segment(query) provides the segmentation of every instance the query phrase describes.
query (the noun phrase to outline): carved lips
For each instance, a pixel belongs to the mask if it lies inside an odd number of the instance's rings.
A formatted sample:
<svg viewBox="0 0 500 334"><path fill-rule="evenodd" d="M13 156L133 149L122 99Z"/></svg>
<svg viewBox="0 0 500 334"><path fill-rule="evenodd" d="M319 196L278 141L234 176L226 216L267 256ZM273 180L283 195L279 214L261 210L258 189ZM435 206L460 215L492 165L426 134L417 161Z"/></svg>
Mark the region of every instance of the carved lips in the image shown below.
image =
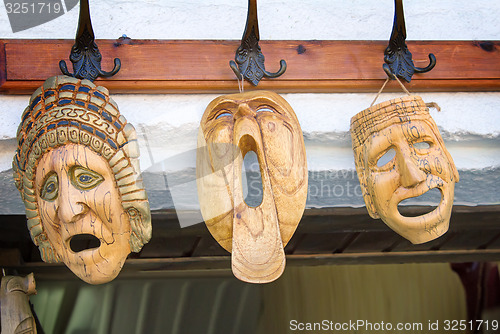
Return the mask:
<svg viewBox="0 0 500 334"><path fill-rule="evenodd" d="M236 277L247 282L261 283L273 281L280 276L284 269L285 263L284 247L293 234L301 218L306 202L308 177L304 142L301 129L294 112L285 100L276 93L265 91L252 92L222 96L210 103L202 118L198 140L197 171L198 192L201 210L207 226L214 238L227 250L232 253L232 269ZM254 151L258 159L262 181L262 202L256 207L249 207L243 199L242 178L242 160L249 151Z"/></svg>

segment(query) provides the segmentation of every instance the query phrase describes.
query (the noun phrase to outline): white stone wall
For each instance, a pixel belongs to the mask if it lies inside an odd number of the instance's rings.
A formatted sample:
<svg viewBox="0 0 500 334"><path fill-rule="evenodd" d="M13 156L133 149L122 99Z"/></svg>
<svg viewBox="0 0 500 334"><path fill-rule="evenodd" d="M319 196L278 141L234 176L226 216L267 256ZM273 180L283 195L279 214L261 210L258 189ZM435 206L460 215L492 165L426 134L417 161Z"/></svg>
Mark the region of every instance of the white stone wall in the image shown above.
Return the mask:
<svg viewBox="0 0 500 334"><path fill-rule="evenodd" d="M95 0L90 3L93 26L97 38L114 39L124 34L135 39L240 39L245 25L247 0L143 0L129 1ZM325 40L389 40L394 12L392 0L369 1L365 0L342 1L338 0L258 0L260 39ZM459 170L500 170L500 93L421 93L426 102L438 102L443 112L431 111L443 135ZM141 168L146 171L152 165L195 147L198 124L205 107L216 95L117 95L113 96L123 114L137 128L141 147ZM305 135L309 170L314 171L353 169L354 165L348 130L350 117L369 106L375 95L353 92L349 94L284 94L296 112ZM500 0L467 1L463 0L408 0L404 2L408 40L495 40L500 38ZM16 144L14 139L21 114L28 102L29 96L0 95L0 172L9 171ZM58 18L41 26L12 34L4 6L0 4L0 38L57 38L74 39L78 17L78 7ZM195 166L192 156L165 167L171 171ZM498 195L489 201L475 200L471 204L498 203ZM380 95L379 102L397 96L392 93ZM500 193L499 184L493 184L492 193ZM0 197L0 212L12 212L6 209Z"/></svg>
<svg viewBox="0 0 500 334"><path fill-rule="evenodd" d="M90 2L93 27L98 38L113 39L125 34L134 39L240 39L245 25L248 0L95 0ZM258 0L259 25L262 39L291 40L385 40L389 38L394 14L394 0ZM405 0L404 4L406 24L409 40L490 40L498 39L500 35L500 5L497 0ZM0 12L0 35L4 38L74 38L78 16L78 6L65 15L41 26L13 34L9 26L5 9L1 7Z"/></svg>

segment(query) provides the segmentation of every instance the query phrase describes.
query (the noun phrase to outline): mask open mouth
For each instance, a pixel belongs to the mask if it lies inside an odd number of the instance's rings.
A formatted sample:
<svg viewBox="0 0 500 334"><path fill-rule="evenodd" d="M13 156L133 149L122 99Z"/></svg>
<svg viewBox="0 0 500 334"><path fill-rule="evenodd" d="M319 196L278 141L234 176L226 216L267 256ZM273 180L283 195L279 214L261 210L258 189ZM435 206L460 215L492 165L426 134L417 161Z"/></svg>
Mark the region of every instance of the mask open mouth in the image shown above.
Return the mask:
<svg viewBox="0 0 500 334"><path fill-rule="evenodd" d="M259 206L262 202L263 198L263 193L262 176L260 172L259 163L257 155L254 151L248 151L243 160L242 171L242 177L243 195L245 203L250 207L254 208Z"/></svg>
<svg viewBox="0 0 500 334"><path fill-rule="evenodd" d="M405 199L398 204L398 210L401 215L405 217L416 217L424 215L432 212L441 204L442 200L442 194L439 188L434 188L430 190L419 196Z"/></svg>
<svg viewBox="0 0 500 334"><path fill-rule="evenodd" d="M74 252L76 253L88 250L99 248L101 244L101 242L98 238L93 235L89 234L79 234L72 237L71 238L69 245L70 243L70 249Z"/></svg>

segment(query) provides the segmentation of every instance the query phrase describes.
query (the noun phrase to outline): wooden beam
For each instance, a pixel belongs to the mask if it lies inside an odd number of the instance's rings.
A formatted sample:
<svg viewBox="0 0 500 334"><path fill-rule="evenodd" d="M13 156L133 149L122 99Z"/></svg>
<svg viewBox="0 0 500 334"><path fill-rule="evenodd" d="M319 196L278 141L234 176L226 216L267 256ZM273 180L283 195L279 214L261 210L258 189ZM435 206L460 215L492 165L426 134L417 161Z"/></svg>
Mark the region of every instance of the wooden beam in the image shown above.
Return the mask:
<svg viewBox="0 0 500 334"><path fill-rule="evenodd" d="M116 56L122 60L122 69L115 77L104 80L96 80L96 84L104 85L113 93L221 93L237 91L237 82L228 64L240 42L236 41L192 40L142 40L120 39L120 40L97 40L103 59L102 68L109 71L113 66L112 61ZM343 92L376 92L387 77L382 69L384 51L388 41L288 41L261 41L262 51L266 58L266 69L271 72L278 70L280 58L287 61L288 69L279 79L263 79L257 88L285 92L318 92L322 93ZM412 54L416 66L425 66L428 62L427 54L434 53L437 59L437 66L428 73L414 75L411 83L406 86L411 91L500 91L500 41L488 42L462 41L407 41L408 47ZM61 74L57 64L62 58L69 64L68 58L73 40L5 40L0 40L0 94L30 94L48 77ZM400 91L400 87L393 82L387 86L386 91ZM245 89L251 89L250 84L246 83Z"/></svg>
<svg viewBox="0 0 500 334"><path fill-rule="evenodd" d="M387 263L436 262L500 261L500 226L498 222L500 204L491 206L454 206L449 231L443 236L433 241L415 246L392 231L381 221L371 219L364 208L341 208L307 209L297 230L286 249L287 266L294 265L362 264ZM175 212L153 213L153 238L139 254L132 253L126 263L119 277L148 277L152 274L165 275L167 271L188 272L205 272L211 270L230 272L230 254L219 246L210 234L204 223L180 229ZM17 272L25 275L33 271L37 277L51 278L76 277L62 264L50 264L41 262L38 250L31 240L24 215L2 216L0 226L0 266L10 272ZM405 212L412 213L421 212L422 207L408 207Z"/></svg>
<svg viewBox="0 0 500 334"><path fill-rule="evenodd" d="M456 250L452 251L423 251L360 253L342 254L344 253L328 254L286 255L287 266L349 265L358 264L384 264L417 263L472 262L495 262L500 261L500 250ZM201 276L231 276L231 256L207 256L205 257L137 259L127 259L118 278L184 277ZM33 272L38 280L58 280L79 279L62 263L54 264L41 262L25 263L21 266L11 266L7 267L8 272L15 270L18 274L25 275Z"/></svg>

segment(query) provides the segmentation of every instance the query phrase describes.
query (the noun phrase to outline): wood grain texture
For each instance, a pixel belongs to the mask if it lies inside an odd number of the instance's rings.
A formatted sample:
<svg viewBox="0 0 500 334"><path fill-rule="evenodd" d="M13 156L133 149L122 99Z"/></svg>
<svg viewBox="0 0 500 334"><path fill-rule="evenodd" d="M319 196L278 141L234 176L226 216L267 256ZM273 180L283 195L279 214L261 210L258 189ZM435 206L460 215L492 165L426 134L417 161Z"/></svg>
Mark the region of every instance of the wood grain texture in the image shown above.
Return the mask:
<svg viewBox="0 0 500 334"><path fill-rule="evenodd" d="M56 254L78 277L90 284L99 284L111 281L118 275L127 256L131 251L129 242L131 233L130 221L121 204L121 197L113 176L113 172L105 159L84 145L66 144L45 154L38 163L35 180L38 197L37 202L44 231Z"/></svg>
<svg viewBox="0 0 500 334"><path fill-rule="evenodd" d="M131 251L138 252L151 236L150 212L146 194L140 177L139 150L135 129L119 112L116 104L109 96L107 89L95 85L87 80L80 80L66 76L56 76L48 79L32 96L22 116L17 136L18 144L13 163L14 180L25 205L28 228L34 242L39 248L42 260L49 262L63 262L81 279L92 284L108 282L117 276L127 256ZM75 247L79 242L83 247Z"/></svg>
<svg viewBox="0 0 500 334"><path fill-rule="evenodd" d="M4 87L3 86L6 81L6 59L5 44L3 40L0 40L0 87Z"/></svg>
<svg viewBox="0 0 500 334"><path fill-rule="evenodd" d="M245 93L221 96L210 103L202 117L198 139L197 172L198 195L202 214L210 232L220 245L232 253L232 269L235 276L241 280L254 283L266 283L277 279L283 272L285 265L284 247L293 235L304 211L307 193L307 170L304 141L300 126L293 110L283 98L274 92L264 91L254 91ZM243 197L242 176L243 159L250 150L257 154L262 184L262 202L254 207L248 206Z"/></svg>
<svg viewBox="0 0 500 334"><path fill-rule="evenodd" d="M36 294L35 282L33 272L25 277L13 276L4 276L1 280L0 296L1 314L1 334L37 334L35 320L31 311L29 300L30 295Z"/></svg>
<svg viewBox="0 0 500 334"><path fill-rule="evenodd" d="M448 229L453 204L455 183L459 181L459 175L452 158L445 146L438 129L421 97L415 95L411 95L380 103L364 110L352 117L350 128L356 168L367 210L372 218L381 218L390 228L413 243L418 244L430 241L443 235ZM434 189L440 192L440 203L429 212L416 216L406 216L400 212L399 204L407 199L421 196Z"/></svg>
<svg viewBox="0 0 500 334"><path fill-rule="evenodd" d="M237 90L237 82L228 64L233 58L240 41L190 40L141 40L121 39L117 40L101 40L97 42L103 57L102 68L109 71L113 66L113 60L116 56L122 60L122 68L118 74L108 79L95 81L110 89L114 93L218 93L233 92ZM258 88L280 92L375 92L380 88L386 76L382 68L384 51L388 41L298 41L289 40L285 41L260 41L269 72L276 72L280 59L285 59L288 65L287 71L279 78L262 80ZM407 41L416 66L423 66L428 63L427 53L434 53L437 59L436 67L428 73L416 74L407 86L410 91L500 91L500 42L452 41ZM48 77L60 74L58 63L63 58L67 63L73 40L0 40L0 93L21 94L31 93ZM400 91L399 85L391 82L386 90ZM251 89L251 84L245 83L245 89Z"/></svg>

